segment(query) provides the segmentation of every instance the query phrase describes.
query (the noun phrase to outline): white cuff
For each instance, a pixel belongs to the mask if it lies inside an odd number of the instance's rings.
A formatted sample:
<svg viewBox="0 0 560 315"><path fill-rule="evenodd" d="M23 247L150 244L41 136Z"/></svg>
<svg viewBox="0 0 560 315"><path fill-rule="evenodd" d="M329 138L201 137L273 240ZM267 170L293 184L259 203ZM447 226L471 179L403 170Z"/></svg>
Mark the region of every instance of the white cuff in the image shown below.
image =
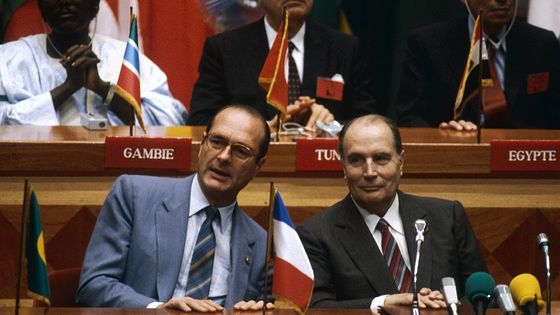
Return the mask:
<svg viewBox="0 0 560 315"><path fill-rule="evenodd" d="M372 301L370 308L373 312L378 313L379 313L379 308L384 305L385 298L389 295L380 295L382 296L375 297Z"/></svg>
<svg viewBox="0 0 560 315"><path fill-rule="evenodd" d="M159 302L150 302L152 303L148 304L146 308L149 309L155 309L164 304L165 303Z"/></svg>

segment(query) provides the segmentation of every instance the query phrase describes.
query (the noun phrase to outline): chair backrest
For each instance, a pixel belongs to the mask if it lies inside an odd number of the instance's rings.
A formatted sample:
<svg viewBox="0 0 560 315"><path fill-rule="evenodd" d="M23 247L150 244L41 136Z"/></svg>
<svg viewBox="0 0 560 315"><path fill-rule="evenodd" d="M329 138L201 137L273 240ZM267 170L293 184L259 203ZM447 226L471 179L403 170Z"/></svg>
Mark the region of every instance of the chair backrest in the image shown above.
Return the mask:
<svg viewBox="0 0 560 315"><path fill-rule="evenodd" d="M77 290L79 282L81 268L77 267L64 269L51 272L48 276L51 295L51 307L76 307L78 306L75 301L75 294ZM34 301L34 306L45 306L41 301Z"/></svg>

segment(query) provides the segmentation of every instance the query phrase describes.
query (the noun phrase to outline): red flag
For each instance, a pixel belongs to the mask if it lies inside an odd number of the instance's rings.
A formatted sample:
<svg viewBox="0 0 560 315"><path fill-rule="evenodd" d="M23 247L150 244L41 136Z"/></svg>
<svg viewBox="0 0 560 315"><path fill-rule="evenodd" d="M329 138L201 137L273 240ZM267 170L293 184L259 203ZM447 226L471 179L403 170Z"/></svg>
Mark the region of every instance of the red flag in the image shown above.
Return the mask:
<svg viewBox="0 0 560 315"><path fill-rule="evenodd" d="M285 63L287 51L288 38L287 34L289 19L288 21L289 15L287 10L285 10L284 21L279 26L273 45L269 52L259 76L258 82L267 92L267 103L279 110L284 117L287 113L288 99L288 88L285 76Z"/></svg>
<svg viewBox="0 0 560 315"><path fill-rule="evenodd" d="M140 65L138 43L138 33L136 16L132 13L130 29L130 33L124 55L118 82L115 88L115 92L129 103L135 111L139 123L142 129L145 131L144 123L142 117L140 86Z"/></svg>

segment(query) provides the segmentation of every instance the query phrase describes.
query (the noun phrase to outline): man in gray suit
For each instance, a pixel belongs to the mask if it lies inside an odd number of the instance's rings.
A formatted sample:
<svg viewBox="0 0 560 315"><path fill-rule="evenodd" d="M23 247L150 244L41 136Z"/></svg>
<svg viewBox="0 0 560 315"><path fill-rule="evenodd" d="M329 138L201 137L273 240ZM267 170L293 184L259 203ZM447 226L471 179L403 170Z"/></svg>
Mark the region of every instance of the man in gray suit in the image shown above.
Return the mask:
<svg viewBox="0 0 560 315"><path fill-rule="evenodd" d="M404 161L404 154L399 132L394 123L387 118L376 115L367 115L353 120L344 127L339 136L339 149L344 173L350 192L345 198L297 228L316 275L311 307L334 308L370 308L376 312L380 306L395 305L412 305L411 264L415 259L416 248L414 222L418 219L425 219L428 228L422 248L418 271L419 307L438 308L446 306L439 290L442 277L454 277L461 296L466 278L475 271L486 271L486 266L478 248L477 242L463 208L459 202L408 195L398 190Z"/></svg>
<svg viewBox="0 0 560 315"><path fill-rule="evenodd" d="M76 299L80 305L102 307L126 307L145 308L165 307L188 311L220 311L224 308L249 309L262 309L264 271L265 266L266 232L240 209L236 201L238 193L248 184L265 162L270 135L267 123L257 111L247 106L235 105L219 111L207 127L198 155L198 173L186 178L164 178L145 176L122 176L117 179L102 208L86 253ZM205 245L209 247L199 256Z"/></svg>

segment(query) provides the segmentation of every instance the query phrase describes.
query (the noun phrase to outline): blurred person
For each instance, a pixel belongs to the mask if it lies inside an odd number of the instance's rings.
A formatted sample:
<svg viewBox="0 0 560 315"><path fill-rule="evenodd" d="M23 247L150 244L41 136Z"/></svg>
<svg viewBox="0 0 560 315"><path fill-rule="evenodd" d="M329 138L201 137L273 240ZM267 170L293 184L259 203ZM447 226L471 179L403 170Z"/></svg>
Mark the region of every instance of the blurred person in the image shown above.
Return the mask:
<svg viewBox="0 0 560 315"><path fill-rule="evenodd" d="M313 129L317 121L328 123L336 119L342 123L359 116L375 112L375 101L365 90L368 82L363 62L359 55L358 42L356 38L316 24L307 19L314 0L260 0L259 4L265 10L265 18L235 30L209 37L206 41L199 66L199 77L194 87L190 108L189 125L204 125L223 104L239 102L253 106L270 122L279 111L266 103L266 91L259 86L258 78L270 48L274 41L277 30L282 21L284 7L289 13L289 23L288 36L290 41L285 73L288 84L294 84L294 95L289 96L288 115L287 121L294 121ZM333 78L336 74L344 80L343 99L339 101L316 97L317 77Z"/></svg>
<svg viewBox="0 0 560 315"><path fill-rule="evenodd" d="M130 105L113 90L118 78L124 54L126 43L99 35L88 33L88 27L99 11L99 0L74 0L70 1L48 0L37 0L44 21L51 31L47 34L31 35L12 42L0 45L0 124L67 125L80 125L80 114L91 113L105 117L110 125L118 125L129 124L131 117ZM170 94L166 75L148 58L140 53L140 76L143 119L147 125L184 125L187 118L187 113L183 105Z"/></svg>

